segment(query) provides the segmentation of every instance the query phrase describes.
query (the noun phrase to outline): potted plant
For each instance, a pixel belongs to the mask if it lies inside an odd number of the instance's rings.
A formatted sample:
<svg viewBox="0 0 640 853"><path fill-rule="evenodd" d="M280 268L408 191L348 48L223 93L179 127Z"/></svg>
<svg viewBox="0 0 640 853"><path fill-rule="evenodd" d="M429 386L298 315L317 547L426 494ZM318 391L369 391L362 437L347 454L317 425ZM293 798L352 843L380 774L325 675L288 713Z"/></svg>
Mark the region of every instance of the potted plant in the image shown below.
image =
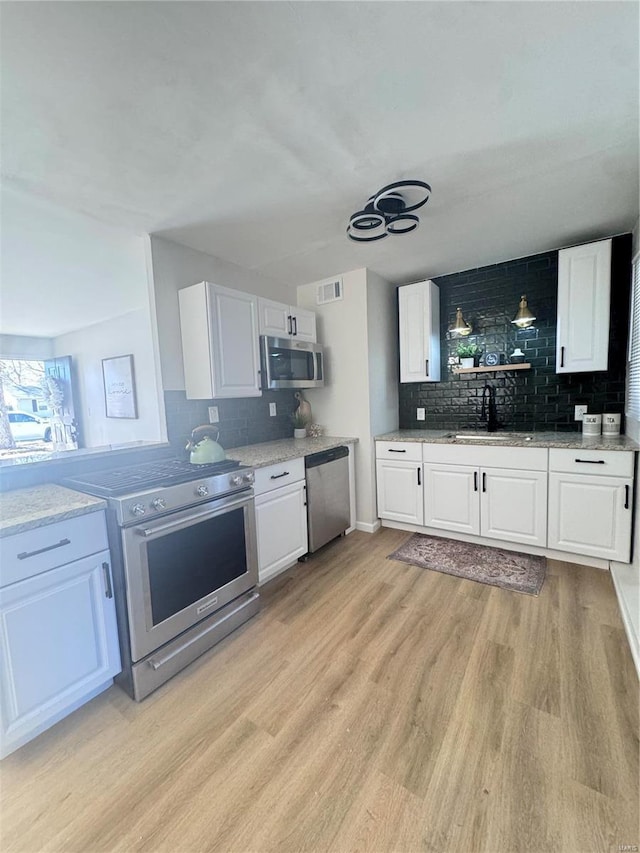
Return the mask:
<svg viewBox="0 0 640 853"><path fill-rule="evenodd" d="M459 358L461 368L470 368L474 367L480 355L481 351L479 347L473 343L469 344L461 343L457 345L456 354Z"/></svg>
<svg viewBox="0 0 640 853"><path fill-rule="evenodd" d="M294 428L294 438L305 438L307 433L307 424L305 416L300 411L296 410L292 415L292 420Z"/></svg>

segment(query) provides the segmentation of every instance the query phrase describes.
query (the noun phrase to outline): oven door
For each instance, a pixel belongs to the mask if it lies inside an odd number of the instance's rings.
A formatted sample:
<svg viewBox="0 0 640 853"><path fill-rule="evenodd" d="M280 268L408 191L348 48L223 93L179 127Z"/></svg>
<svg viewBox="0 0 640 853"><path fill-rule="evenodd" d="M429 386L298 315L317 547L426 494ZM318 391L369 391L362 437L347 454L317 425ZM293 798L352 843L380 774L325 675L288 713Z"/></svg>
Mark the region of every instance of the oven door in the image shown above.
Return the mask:
<svg viewBox="0 0 640 853"><path fill-rule="evenodd" d="M133 662L140 660L257 584L258 577L254 503L252 491L223 498L124 529L122 534L125 582L132 657Z"/></svg>
<svg viewBox="0 0 640 853"><path fill-rule="evenodd" d="M324 386L323 348L319 345L300 341L263 336L260 338L262 390L289 388L312 388Z"/></svg>

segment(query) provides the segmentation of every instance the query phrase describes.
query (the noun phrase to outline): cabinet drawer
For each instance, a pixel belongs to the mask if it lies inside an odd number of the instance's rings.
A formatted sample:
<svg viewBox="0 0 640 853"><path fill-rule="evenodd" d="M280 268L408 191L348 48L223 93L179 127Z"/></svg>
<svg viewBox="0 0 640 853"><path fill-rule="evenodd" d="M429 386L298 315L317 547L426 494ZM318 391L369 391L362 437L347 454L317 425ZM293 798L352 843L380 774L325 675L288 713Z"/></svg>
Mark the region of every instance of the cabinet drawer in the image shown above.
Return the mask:
<svg viewBox="0 0 640 853"><path fill-rule="evenodd" d="M550 449L549 471L586 474L591 475L614 476L629 478L633 476L633 451L600 451L588 449L578 449L572 450Z"/></svg>
<svg viewBox="0 0 640 853"><path fill-rule="evenodd" d="M10 536L0 539L0 588L108 548L108 543L104 511L96 511Z"/></svg>
<svg viewBox="0 0 640 853"><path fill-rule="evenodd" d="M260 495L264 493L304 479L305 477L304 458L298 458L285 462L256 469L255 476L254 492L256 496Z"/></svg>
<svg viewBox="0 0 640 853"><path fill-rule="evenodd" d="M430 463L469 465L485 467L522 470L547 471L548 453L547 448L493 447L474 445L430 444L424 443L424 461Z"/></svg>
<svg viewBox="0 0 640 853"><path fill-rule="evenodd" d="M376 444L376 458L381 459L395 459L398 461L422 461L422 443L418 442L394 442L378 441Z"/></svg>

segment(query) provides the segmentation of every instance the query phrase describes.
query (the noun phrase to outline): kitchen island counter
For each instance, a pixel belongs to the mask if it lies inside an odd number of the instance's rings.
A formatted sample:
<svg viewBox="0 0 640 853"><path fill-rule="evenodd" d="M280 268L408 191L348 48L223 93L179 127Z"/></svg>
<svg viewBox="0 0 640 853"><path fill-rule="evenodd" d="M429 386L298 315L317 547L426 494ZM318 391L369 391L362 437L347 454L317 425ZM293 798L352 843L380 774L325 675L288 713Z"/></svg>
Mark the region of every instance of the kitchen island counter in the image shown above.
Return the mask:
<svg viewBox="0 0 640 853"><path fill-rule="evenodd" d="M483 446L512 447L534 447L539 448L628 451L638 451L640 447L636 442L626 436L611 437L605 436L583 437L581 432L566 433L548 432L477 432L470 430L432 430L406 429L375 436L375 441L400 442L413 442L466 445L475 444ZM463 438L457 437L461 435L468 437Z"/></svg>
<svg viewBox="0 0 640 853"><path fill-rule="evenodd" d="M107 504L104 500L54 484L42 485L0 493L0 537L5 537L37 528L70 518L105 509Z"/></svg>

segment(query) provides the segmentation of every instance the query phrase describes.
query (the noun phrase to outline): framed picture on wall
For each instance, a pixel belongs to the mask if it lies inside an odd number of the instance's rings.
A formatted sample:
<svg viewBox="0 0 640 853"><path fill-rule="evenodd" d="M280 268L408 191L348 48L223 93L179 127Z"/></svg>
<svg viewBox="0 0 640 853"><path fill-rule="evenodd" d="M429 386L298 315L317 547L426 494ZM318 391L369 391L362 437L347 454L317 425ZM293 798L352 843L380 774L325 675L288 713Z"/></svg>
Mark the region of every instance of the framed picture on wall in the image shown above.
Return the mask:
<svg viewBox="0 0 640 853"><path fill-rule="evenodd" d="M138 417L134 374L133 355L123 355L102 360L103 379L104 385L106 418L127 418L134 419Z"/></svg>

